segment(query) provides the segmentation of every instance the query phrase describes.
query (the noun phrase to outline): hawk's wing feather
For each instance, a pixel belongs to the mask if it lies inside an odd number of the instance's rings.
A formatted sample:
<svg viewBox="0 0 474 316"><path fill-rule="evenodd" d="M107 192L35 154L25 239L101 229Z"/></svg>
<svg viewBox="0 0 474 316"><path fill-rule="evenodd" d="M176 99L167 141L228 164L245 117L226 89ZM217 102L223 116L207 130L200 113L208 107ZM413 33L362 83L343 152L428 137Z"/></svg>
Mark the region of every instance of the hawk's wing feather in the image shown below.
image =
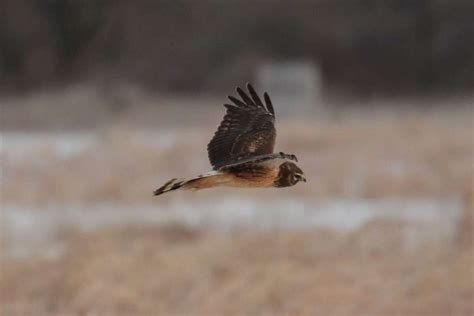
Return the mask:
<svg viewBox="0 0 474 316"><path fill-rule="evenodd" d="M284 153L274 153L270 154L267 154L249 157L242 156L238 158L236 162L222 166L219 170L219 171L223 171L251 163L252 164L254 165L268 160L277 159L285 159L287 158Z"/></svg>
<svg viewBox="0 0 474 316"><path fill-rule="evenodd" d="M248 85L248 90L252 99L254 103L255 104L260 107L264 107L264 106L258 95L254 89L251 85Z"/></svg>
<svg viewBox="0 0 474 316"><path fill-rule="evenodd" d="M247 88L249 92L250 96L238 86L236 90L242 100L232 96L228 97L234 104L225 104L227 112L214 136L208 145L208 153L211 164L217 169L225 165L236 162L239 157L250 157L273 153L274 146L276 135L274 124L274 111L269 97L267 93L264 94L265 106L251 85L247 83Z"/></svg>
<svg viewBox="0 0 474 316"><path fill-rule="evenodd" d="M270 113L272 113L273 116L275 116L274 109L270 98L267 92L266 93L265 91L264 96L265 103Z"/></svg>
<svg viewBox="0 0 474 316"><path fill-rule="evenodd" d="M239 107L244 107L244 109L247 105L237 98L233 96L228 96L228 97L233 103Z"/></svg>

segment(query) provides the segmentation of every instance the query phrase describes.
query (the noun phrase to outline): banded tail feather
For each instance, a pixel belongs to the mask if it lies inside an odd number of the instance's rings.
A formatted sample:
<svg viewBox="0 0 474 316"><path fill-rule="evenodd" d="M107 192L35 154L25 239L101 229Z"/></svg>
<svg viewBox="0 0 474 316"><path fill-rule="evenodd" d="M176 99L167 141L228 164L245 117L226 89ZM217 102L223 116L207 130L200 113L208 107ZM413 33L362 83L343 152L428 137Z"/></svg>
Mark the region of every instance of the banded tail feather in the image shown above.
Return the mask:
<svg viewBox="0 0 474 316"><path fill-rule="evenodd" d="M181 188L183 185L187 183L187 181L182 179L174 178L167 182L161 187L155 190L154 193L155 196L174 190Z"/></svg>
<svg viewBox="0 0 474 316"><path fill-rule="evenodd" d="M154 196L160 195L164 193L182 188L185 189L200 189L207 188L218 185L220 178L221 174L215 171L211 171L211 172L204 174L188 180L175 178L172 179L167 182L161 187L154 191Z"/></svg>

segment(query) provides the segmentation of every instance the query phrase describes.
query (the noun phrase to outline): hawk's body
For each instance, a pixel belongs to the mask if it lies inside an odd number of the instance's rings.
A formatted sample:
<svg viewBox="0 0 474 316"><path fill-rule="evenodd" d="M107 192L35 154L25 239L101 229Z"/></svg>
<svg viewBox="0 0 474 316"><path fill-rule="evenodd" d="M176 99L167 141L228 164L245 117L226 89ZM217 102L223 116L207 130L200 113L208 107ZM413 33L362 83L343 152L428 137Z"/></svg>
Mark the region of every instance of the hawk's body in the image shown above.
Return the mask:
<svg viewBox="0 0 474 316"><path fill-rule="evenodd" d="M273 153L276 135L274 124L275 119L274 110L268 94L264 93L265 106L262 102L251 85L247 84L250 97L238 86L237 91L242 100L229 95L229 99L235 104L224 104L228 111L208 146L209 159L215 171L188 180L172 179L153 193L157 195L180 188L189 189L201 189L219 186L244 187L250 188L263 187L280 187L291 186L300 181L306 181L303 172L291 160L297 161L295 156L282 153Z"/></svg>

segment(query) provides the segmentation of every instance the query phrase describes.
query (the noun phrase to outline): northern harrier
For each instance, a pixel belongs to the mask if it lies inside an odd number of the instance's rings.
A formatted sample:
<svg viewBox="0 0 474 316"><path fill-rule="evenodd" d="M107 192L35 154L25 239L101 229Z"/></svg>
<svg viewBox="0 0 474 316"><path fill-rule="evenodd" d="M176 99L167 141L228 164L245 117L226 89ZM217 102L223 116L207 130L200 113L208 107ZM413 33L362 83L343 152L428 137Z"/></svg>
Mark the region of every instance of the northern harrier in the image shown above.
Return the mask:
<svg viewBox="0 0 474 316"><path fill-rule="evenodd" d="M301 181L307 182L303 172L293 161L297 161L296 156L283 153L273 153L276 134L274 125L275 117L273 106L268 94L264 92L264 104L251 85L247 84L248 94L239 87L235 88L242 100L232 96L228 97L233 104L223 104L228 110L214 136L207 147L210 162L214 170L191 179L172 179L153 192L155 196L166 192L178 189L201 189L219 186L242 187L285 187L292 186Z"/></svg>

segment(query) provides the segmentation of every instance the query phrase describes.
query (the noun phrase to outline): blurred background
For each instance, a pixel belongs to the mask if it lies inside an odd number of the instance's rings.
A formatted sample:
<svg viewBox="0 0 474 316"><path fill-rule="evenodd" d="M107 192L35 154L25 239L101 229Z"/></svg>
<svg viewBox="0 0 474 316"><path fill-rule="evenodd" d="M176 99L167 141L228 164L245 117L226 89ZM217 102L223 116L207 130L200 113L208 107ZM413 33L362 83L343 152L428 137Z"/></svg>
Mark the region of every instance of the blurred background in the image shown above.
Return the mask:
<svg viewBox="0 0 474 316"><path fill-rule="evenodd" d="M3 315L472 315L474 311L473 181L474 143L474 3L470 0L252 1L135 1L1 0L0 5L0 157L1 169L0 308ZM268 91L276 108L277 150L296 154L309 182L290 188L252 190L223 188L193 192L174 192L153 198L152 191L171 178L193 176L209 170L206 147L223 116L226 96L249 81L261 92Z"/></svg>

